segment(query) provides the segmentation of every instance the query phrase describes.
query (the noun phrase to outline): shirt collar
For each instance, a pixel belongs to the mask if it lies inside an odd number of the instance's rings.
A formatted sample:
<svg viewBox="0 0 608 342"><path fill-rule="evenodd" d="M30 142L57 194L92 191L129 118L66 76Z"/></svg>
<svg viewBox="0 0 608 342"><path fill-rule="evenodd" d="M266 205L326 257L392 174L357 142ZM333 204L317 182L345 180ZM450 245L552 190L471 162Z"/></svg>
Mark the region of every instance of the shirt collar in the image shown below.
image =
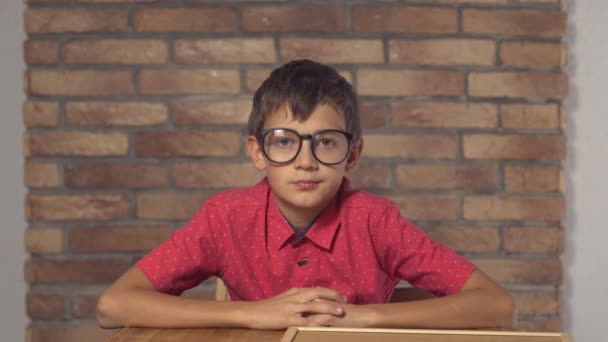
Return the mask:
<svg viewBox="0 0 608 342"><path fill-rule="evenodd" d="M340 200L344 193L349 191L350 185L348 179L344 178L339 190L329 204L315 221L305 237L317 245L327 250L331 249L335 236L340 225L341 218L340 211ZM272 191L269 191L268 204L267 239L268 247L272 250L280 250L286 243L286 242L296 235L285 218L276 205Z"/></svg>

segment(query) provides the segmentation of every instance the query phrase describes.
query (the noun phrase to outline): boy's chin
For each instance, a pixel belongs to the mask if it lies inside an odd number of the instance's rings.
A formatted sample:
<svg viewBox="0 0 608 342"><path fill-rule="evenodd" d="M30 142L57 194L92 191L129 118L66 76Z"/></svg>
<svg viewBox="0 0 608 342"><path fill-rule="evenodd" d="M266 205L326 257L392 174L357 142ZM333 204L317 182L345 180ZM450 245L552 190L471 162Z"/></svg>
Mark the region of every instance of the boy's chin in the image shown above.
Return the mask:
<svg viewBox="0 0 608 342"><path fill-rule="evenodd" d="M287 198L283 200L288 203L287 204L294 208L305 211L312 211L316 210L321 209L326 205L328 201L324 201L324 200L316 196L309 198L301 198L304 196L299 196L296 194L291 194L291 198ZM300 198L294 198L293 199L294 195Z"/></svg>

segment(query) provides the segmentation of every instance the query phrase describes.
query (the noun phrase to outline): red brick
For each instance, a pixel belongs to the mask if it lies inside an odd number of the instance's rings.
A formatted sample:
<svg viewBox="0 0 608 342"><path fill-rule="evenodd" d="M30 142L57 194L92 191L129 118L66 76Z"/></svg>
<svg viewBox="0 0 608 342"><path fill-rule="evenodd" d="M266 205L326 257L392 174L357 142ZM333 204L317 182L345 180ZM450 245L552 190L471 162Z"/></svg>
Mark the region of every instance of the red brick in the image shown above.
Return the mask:
<svg viewBox="0 0 608 342"><path fill-rule="evenodd" d="M396 168L396 182L399 187L414 189L439 189L462 190L496 190L497 186L497 167L490 165L401 165Z"/></svg>
<svg viewBox="0 0 608 342"><path fill-rule="evenodd" d="M519 315L557 315L561 312L560 307L559 292L557 291L528 292L520 291L510 292L515 301L517 309Z"/></svg>
<svg viewBox="0 0 608 342"><path fill-rule="evenodd" d="M254 93L259 87L266 78L270 75L271 69L250 69L246 71L246 84L245 86L247 93ZM339 74L343 77L350 83L352 83L352 76L350 71L344 70L337 70Z"/></svg>
<svg viewBox="0 0 608 342"><path fill-rule="evenodd" d="M507 253L523 253L544 252L553 253L562 252L564 248L564 230L558 227L510 227L504 229L503 234L504 248Z"/></svg>
<svg viewBox="0 0 608 342"><path fill-rule="evenodd" d="M164 0L75 0L76 2L83 3L130 3L128 4L137 3L150 3L167 2Z"/></svg>
<svg viewBox="0 0 608 342"><path fill-rule="evenodd" d="M63 284L67 283L80 284L108 284L114 281L124 272L129 268L130 264L126 260L113 258L114 259L108 258L104 259L70 260L30 260L25 263L25 279L28 284Z"/></svg>
<svg viewBox="0 0 608 342"><path fill-rule="evenodd" d="M27 73L29 89L29 93L33 95L51 95L84 96L89 95L93 96L122 95L129 95L134 93L134 87L132 77L132 73L128 71L115 70L109 71L103 70L69 70L58 71L50 70L31 70Z"/></svg>
<svg viewBox="0 0 608 342"><path fill-rule="evenodd" d="M167 123L168 119L168 111L167 106L161 103L135 102L68 102L66 106L66 111L65 115L66 123L71 126L139 126L158 125Z"/></svg>
<svg viewBox="0 0 608 342"><path fill-rule="evenodd" d="M170 235L173 230L170 226L155 226L107 226L85 227L77 227L69 230L69 247L71 251L77 253L118 252L147 252L166 240Z"/></svg>
<svg viewBox="0 0 608 342"><path fill-rule="evenodd" d="M561 168L558 166L547 166L529 165L525 166L519 165L505 166L505 191L510 192L539 191L560 191L560 176Z"/></svg>
<svg viewBox="0 0 608 342"><path fill-rule="evenodd" d="M175 43L175 62L183 64L197 64L240 63L244 64L251 63L274 63L276 59L274 40L271 38L224 38L222 39L177 40Z"/></svg>
<svg viewBox="0 0 608 342"><path fill-rule="evenodd" d="M556 258L549 258L545 259L494 259L472 260L483 272L487 273L490 277L499 282L515 284L546 285L556 285L561 283L562 277L562 266L560 260Z"/></svg>
<svg viewBox="0 0 608 342"><path fill-rule="evenodd" d="M347 17L345 8L328 6L284 6L280 7L265 6L261 7L242 7L242 19L243 31L248 32L321 32L325 33L334 32L345 32L347 28Z"/></svg>
<svg viewBox="0 0 608 342"><path fill-rule="evenodd" d="M185 188L226 188L252 186L258 182L264 175L256 170L250 162L240 163L208 163L175 163L174 170L175 186Z"/></svg>
<svg viewBox="0 0 608 342"><path fill-rule="evenodd" d="M474 72L469 74L468 78L469 88L469 95L476 97L503 97L526 98L553 98L562 99L566 97L568 93L568 80L567 75L563 73L541 72L501 72L479 73Z"/></svg>
<svg viewBox="0 0 608 342"><path fill-rule="evenodd" d="M363 128L369 128L382 127L386 126L387 114L387 107L386 103L380 102L361 102L359 106L361 123Z"/></svg>
<svg viewBox="0 0 608 342"><path fill-rule="evenodd" d="M458 128L494 128L497 124L496 105L489 103L452 103L430 102L417 102L396 102L392 104L392 120L393 126L418 127L435 127Z"/></svg>
<svg viewBox="0 0 608 342"><path fill-rule="evenodd" d="M469 220L510 220L547 221L558 221L563 219L565 214L565 202L563 197L550 196L536 196L532 197L514 196L503 197L487 196L465 196L463 205L464 213L464 219Z"/></svg>
<svg viewBox="0 0 608 342"><path fill-rule="evenodd" d="M198 125L243 125L247 123L249 115L251 111L252 103L252 98L243 99L235 98L230 100L188 100L175 103L173 107L173 123L177 125L183 125L187 126Z"/></svg>
<svg viewBox="0 0 608 342"><path fill-rule="evenodd" d="M534 67L561 67L566 64L567 52L565 45L560 43L533 42L527 41L506 41L501 43L500 48L500 57L502 65L509 66Z"/></svg>
<svg viewBox="0 0 608 342"><path fill-rule="evenodd" d="M102 220L120 218L127 218L129 215L129 202L126 196L122 195L117 195L109 194L107 195L29 195L27 200L26 213L27 218L33 220L47 220L51 221L62 220Z"/></svg>
<svg viewBox="0 0 608 342"><path fill-rule="evenodd" d="M24 46L24 52L25 62L30 65L50 65L57 64L58 60L59 52L59 42L54 40L30 40L25 41Z"/></svg>
<svg viewBox="0 0 608 342"><path fill-rule="evenodd" d="M418 7L368 7L359 6L354 8L352 14L353 30L356 32L383 32L391 33L395 32L412 33L456 33L458 29L457 18L457 11L452 8Z"/></svg>
<svg viewBox="0 0 608 342"><path fill-rule="evenodd" d="M102 133L80 132L33 132L25 135L25 146L26 156L125 156L128 152L128 140L126 135L122 133Z"/></svg>
<svg viewBox="0 0 608 342"><path fill-rule="evenodd" d="M33 319L47 319L54 320L66 318L66 313L64 309L64 300L62 296L58 294L29 292L26 299L27 315Z"/></svg>
<svg viewBox="0 0 608 342"><path fill-rule="evenodd" d="M79 294L72 297L71 304L72 313L74 317L79 318L95 318L96 314L96 309L97 303L99 299L99 295L95 294Z"/></svg>
<svg viewBox="0 0 608 342"><path fill-rule="evenodd" d="M456 220L458 215L458 198L451 196L429 195L409 195L407 196L394 196L390 198L399 206L401 214L410 220Z"/></svg>
<svg viewBox="0 0 608 342"><path fill-rule="evenodd" d="M464 157L471 159L521 159L534 160L538 159L549 160L563 160L565 156L565 144L564 137L560 135L500 135L478 134L469 134L463 136L463 141Z"/></svg>
<svg viewBox="0 0 608 342"><path fill-rule="evenodd" d="M455 4L485 4L483 5L492 4L501 4L506 5L518 3L516 4L560 4L560 0L499 0L425 0L425 3L432 3Z"/></svg>
<svg viewBox="0 0 608 342"><path fill-rule="evenodd" d="M452 159L456 157L457 144L454 136L450 135L432 134L414 134L410 135L400 134L368 134L364 136L365 142L363 153L364 157L383 158L392 158L396 157L403 158L422 158L427 159L447 158Z"/></svg>
<svg viewBox="0 0 608 342"><path fill-rule="evenodd" d="M63 231L59 228L48 227L42 228L36 228L30 228L25 231L24 242L26 251L33 254L53 254L63 252Z"/></svg>
<svg viewBox="0 0 608 342"><path fill-rule="evenodd" d="M389 59L390 63L401 64L427 65L468 65L491 66L495 64L495 44L493 40L471 39L427 39L423 40L389 40Z"/></svg>
<svg viewBox="0 0 608 342"><path fill-rule="evenodd" d="M25 127L56 127L58 123L59 104L57 102L28 100L24 102L23 109Z"/></svg>
<svg viewBox="0 0 608 342"><path fill-rule="evenodd" d="M357 63L384 63L383 42L379 39L332 39L310 38L283 38L280 43L281 55L281 59L285 62L300 59L307 59L314 60L321 63L334 63L338 64Z"/></svg>
<svg viewBox="0 0 608 342"><path fill-rule="evenodd" d="M392 70L370 69L360 69L357 74L357 90L359 94L371 96L428 96L435 95L456 96L464 94L464 76L462 72L455 71L413 70Z"/></svg>
<svg viewBox="0 0 608 342"><path fill-rule="evenodd" d="M502 127L509 129L523 129L556 130L561 128L561 113L560 106L556 104L504 104L500 106Z"/></svg>
<svg viewBox="0 0 608 342"><path fill-rule="evenodd" d="M539 10L494 10L464 9L462 13L462 29L464 33L490 34L497 35L514 35L516 36L523 35L553 37L560 37L564 35L566 30L566 14L562 12Z"/></svg>
<svg viewBox="0 0 608 342"><path fill-rule="evenodd" d="M37 324L28 326L27 331L27 342L43 342L52 341L71 342L94 341L105 341L112 335L116 333L117 329L103 329L93 324L83 325L79 324L59 325L44 325L39 323Z"/></svg>
<svg viewBox="0 0 608 342"><path fill-rule="evenodd" d="M246 82L245 86L247 93L254 93L262 84L264 80L268 78L272 70L268 69L250 69L246 71Z"/></svg>
<svg viewBox="0 0 608 342"><path fill-rule="evenodd" d="M269 3L273 2L276 3L281 2L285 2L289 0L225 0L221 2L229 2L227 3L233 2L231 3L238 2L262 2ZM217 2L217 0L190 0L191 2L206 3L213 2Z"/></svg>
<svg viewBox="0 0 608 342"><path fill-rule="evenodd" d="M238 154L240 149L239 134L235 132L225 132L217 131L213 132L199 131L180 131L166 132L137 132L135 139L136 156L141 157L162 157L185 156L234 156Z"/></svg>
<svg viewBox="0 0 608 342"><path fill-rule="evenodd" d="M65 3L72 2L72 0L24 0L25 3L32 4L43 4L60 3Z"/></svg>
<svg viewBox="0 0 608 342"><path fill-rule="evenodd" d="M127 32L128 26L128 9L78 8L30 8L25 11L25 29L27 33L86 33L105 32L110 33Z"/></svg>
<svg viewBox="0 0 608 342"><path fill-rule="evenodd" d="M441 227L427 228L425 230L432 239L445 244L460 253L470 253L497 252L500 244L500 237L497 229L488 227L458 227Z"/></svg>
<svg viewBox="0 0 608 342"><path fill-rule="evenodd" d="M183 8L139 8L135 9L133 17L134 27L137 32L156 32L160 33L171 32L207 32L212 33L237 32L237 16L235 10L231 8Z"/></svg>
<svg viewBox="0 0 608 342"><path fill-rule="evenodd" d="M221 94L235 94L239 92L240 88L239 74L237 70L179 69L170 69L154 70L151 69L147 70L142 70L140 74L139 87L143 94L152 95L185 94L198 94L202 93Z"/></svg>
<svg viewBox="0 0 608 342"><path fill-rule="evenodd" d="M168 47L166 42L158 40L136 40L132 39L128 40L106 39L88 39L86 40L72 40L64 44L63 51L63 56L65 63L70 64L155 64L166 63L168 59Z"/></svg>
<svg viewBox="0 0 608 342"><path fill-rule="evenodd" d="M137 217L141 219L179 220L189 220L198 210L207 196L197 193L193 194L183 193L143 193L138 195L137 200Z"/></svg>
<svg viewBox="0 0 608 342"><path fill-rule="evenodd" d="M351 180L351 187L354 188L364 189L373 188L389 188L390 184L390 173L389 166L375 163L359 163L354 171L346 176Z"/></svg>
<svg viewBox="0 0 608 342"><path fill-rule="evenodd" d="M168 170L166 165L143 163L101 163L82 163L66 166L66 186L70 188L128 188L132 189L147 188L163 188L168 186Z"/></svg>
<svg viewBox="0 0 608 342"><path fill-rule="evenodd" d="M563 169L561 169L559 173L559 192L565 193L567 188L567 178Z"/></svg>
<svg viewBox="0 0 608 342"><path fill-rule="evenodd" d="M568 112L564 104L563 102L559 109L560 123L560 128L565 131L568 126L568 121L569 115L568 117Z"/></svg>
<svg viewBox="0 0 608 342"><path fill-rule="evenodd" d="M61 181L59 174L59 168L56 163L36 162L31 162L27 161L25 165L25 185L29 187L36 188L45 188L56 187L60 186Z"/></svg>

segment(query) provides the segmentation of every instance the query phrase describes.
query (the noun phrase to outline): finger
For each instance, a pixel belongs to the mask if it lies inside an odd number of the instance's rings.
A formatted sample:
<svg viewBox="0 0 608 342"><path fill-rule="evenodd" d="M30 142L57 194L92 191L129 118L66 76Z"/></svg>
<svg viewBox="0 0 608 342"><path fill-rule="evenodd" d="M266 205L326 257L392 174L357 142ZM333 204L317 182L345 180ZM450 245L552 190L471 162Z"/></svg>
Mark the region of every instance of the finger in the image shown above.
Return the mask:
<svg viewBox="0 0 608 342"><path fill-rule="evenodd" d="M275 296L275 298L280 298L296 294L302 290L301 288L291 288Z"/></svg>
<svg viewBox="0 0 608 342"><path fill-rule="evenodd" d="M315 287L313 288L306 289L297 294L302 302L306 302L311 301L315 299L324 299L341 303L346 303L347 298L339 292L335 290L327 288L321 287Z"/></svg>
<svg viewBox="0 0 608 342"><path fill-rule="evenodd" d="M307 317L308 319L313 321L321 325L322 326L328 327L332 325L331 323L337 318L334 316L323 314L315 314Z"/></svg>
<svg viewBox="0 0 608 342"><path fill-rule="evenodd" d="M322 302L312 302L302 303L296 304L295 308L296 312L303 314L305 313L310 314L325 314L335 316L340 316L344 314L344 309L336 303L330 302Z"/></svg>

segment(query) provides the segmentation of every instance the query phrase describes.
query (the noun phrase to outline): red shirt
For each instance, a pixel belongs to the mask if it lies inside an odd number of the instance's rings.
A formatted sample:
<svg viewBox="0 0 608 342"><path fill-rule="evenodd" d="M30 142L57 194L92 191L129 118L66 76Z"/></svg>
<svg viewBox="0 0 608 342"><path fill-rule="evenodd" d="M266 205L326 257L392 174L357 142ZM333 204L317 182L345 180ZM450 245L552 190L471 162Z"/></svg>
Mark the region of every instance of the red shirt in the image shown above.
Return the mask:
<svg viewBox="0 0 608 342"><path fill-rule="evenodd" d="M401 278L416 287L441 295L457 293L476 267L444 245L433 241L421 230L401 216L396 205L388 199L362 191L349 191L349 180L344 180L340 190L317 219L304 238L296 241L297 236L277 207L267 180L263 179L256 186L220 192L206 201L187 225L175 231L170 238L152 251L136 264L146 275L157 290L164 293L179 294L212 276L217 276L225 282L232 300L258 300L274 296L294 287L309 287L320 286L334 289L347 296L349 303L360 304L387 303L395 286Z"/></svg>

